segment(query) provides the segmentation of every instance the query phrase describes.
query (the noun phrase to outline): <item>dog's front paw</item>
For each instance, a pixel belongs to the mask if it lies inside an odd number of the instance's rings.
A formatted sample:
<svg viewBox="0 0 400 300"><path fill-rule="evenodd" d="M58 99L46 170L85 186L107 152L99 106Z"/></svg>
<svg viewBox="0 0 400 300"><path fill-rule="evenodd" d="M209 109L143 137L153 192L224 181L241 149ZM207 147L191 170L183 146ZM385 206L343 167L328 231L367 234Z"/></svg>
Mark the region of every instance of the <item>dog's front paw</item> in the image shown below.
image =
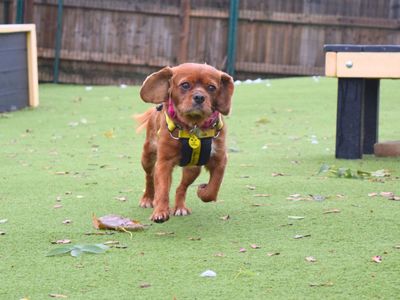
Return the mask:
<svg viewBox="0 0 400 300"><path fill-rule="evenodd" d="M150 197L143 196L139 203L139 206L143 208L152 208L153 206L153 199L149 198Z"/></svg>
<svg viewBox="0 0 400 300"><path fill-rule="evenodd" d="M190 209L185 206L181 207L175 207L173 210L173 214L176 216L186 216L191 214L191 209Z"/></svg>
<svg viewBox="0 0 400 300"><path fill-rule="evenodd" d="M151 220L156 223L164 223L162 222L168 221L169 217L169 210L155 210L150 218L150 220Z"/></svg>
<svg viewBox="0 0 400 300"><path fill-rule="evenodd" d="M215 193L211 192L210 191L207 184L200 184L198 187L197 194L200 199L204 202L207 202L216 201L216 197Z"/></svg>

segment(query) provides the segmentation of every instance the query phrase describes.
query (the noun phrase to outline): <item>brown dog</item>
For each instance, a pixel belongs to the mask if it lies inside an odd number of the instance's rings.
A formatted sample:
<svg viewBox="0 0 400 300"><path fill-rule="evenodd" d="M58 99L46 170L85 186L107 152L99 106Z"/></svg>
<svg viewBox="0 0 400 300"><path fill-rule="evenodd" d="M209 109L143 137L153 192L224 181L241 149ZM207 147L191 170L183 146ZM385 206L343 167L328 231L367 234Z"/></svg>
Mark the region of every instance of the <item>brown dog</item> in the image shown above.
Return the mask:
<svg viewBox="0 0 400 300"><path fill-rule="evenodd" d="M158 104L157 108L152 108L137 118L141 128L146 127L146 139L143 150L142 159L142 165L146 174L146 186L143 196L140 201L140 206L145 208L154 207L151 218L154 222L161 223L169 219L169 193L171 185L173 168L178 165L183 167L182 179L176 191L175 204L172 213L177 216L182 216L190 214L191 210L185 206L185 197L188 186L193 183L200 173L202 164L210 173L210 178L208 184L202 184L198 187L197 194L203 202L216 201L218 192L222 181L227 160L225 143L226 129L221 116L229 114L234 86L232 78L227 74L205 64L186 63L175 67L166 67L148 76L141 87L140 96L146 102Z"/></svg>

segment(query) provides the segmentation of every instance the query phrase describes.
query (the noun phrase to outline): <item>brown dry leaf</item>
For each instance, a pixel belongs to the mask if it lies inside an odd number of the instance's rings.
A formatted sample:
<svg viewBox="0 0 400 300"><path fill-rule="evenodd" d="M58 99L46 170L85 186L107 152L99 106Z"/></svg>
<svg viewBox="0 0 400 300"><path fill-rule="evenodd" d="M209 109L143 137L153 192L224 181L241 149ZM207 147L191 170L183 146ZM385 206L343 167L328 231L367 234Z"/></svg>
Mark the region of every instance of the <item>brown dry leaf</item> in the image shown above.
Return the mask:
<svg viewBox="0 0 400 300"><path fill-rule="evenodd" d="M119 241L115 240L110 240L103 243L103 244L108 246L112 246L120 244L119 243Z"/></svg>
<svg viewBox="0 0 400 300"><path fill-rule="evenodd" d="M308 262L316 262L317 261L315 257L311 256L307 256L306 258L305 256L305 260Z"/></svg>
<svg viewBox="0 0 400 300"><path fill-rule="evenodd" d="M312 287L329 287L333 286L333 282L327 281L329 282L319 283L310 283L309 286Z"/></svg>
<svg viewBox="0 0 400 300"><path fill-rule="evenodd" d="M55 175L67 175L70 173L67 171L59 171L55 172Z"/></svg>
<svg viewBox="0 0 400 300"><path fill-rule="evenodd" d="M254 190L257 188L254 186L250 185L246 185L246 188L250 190Z"/></svg>
<svg viewBox="0 0 400 300"><path fill-rule="evenodd" d="M280 253L278 252L270 252L266 254L270 257L280 255Z"/></svg>
<svg viewBox="0 0 400 300"><path fill-rule="evenodd" d="M226 221L230 219L230 215L225 215L227 216L220 217L221 220Z"/></svg>
<svg viewBox="0 0 400 300"><path fill-rule="evenodd" d="M256 244L252 244L249 246L253 249L259 249L262 247Z"/></svg>
<svg viewBox="0 0 400 300"><path fill-rule="evenodd" d="M255 194L252 196L257 197L269 197L272 195L270 194Z"/></svg>
<svg viewBox="0 0 400 300"><path fill-rule="evenodd" d="M283 173L275 172L273 174L272 172L272 177L287 176Z"/></svg>
<svg viewBox="0 0 400 300"><path fill-rule="evenodd" d="M96 229L103 229L107 230L108 229L112 230L125 231L140 231L145 229L144 225L137 221L132 220L118 215L108 215L101 217L97 218L93 213L93 219L92 217L93 225Z"/></svg>
<svg viewBox="0 0 400 300"><path fill-rule="evenodd" d="M189 240L194 241L200 241L201 239L201 237L189 237Z"/></svg>
<svg viewBox="0 0 400 300"><path fill-rule="evenodd" d="M372 193L368 193L369 198L370 197L374 197L378 195L378 193L374 192L370 192Z"/></svg>
<svg viewBox="0 0 400 300"><path fill-rule="evenodd" d="M61 294L52 293L48 295L50 296L48 297L55 298L69 298L65 295Z"/></svg>
<svg viewBox="0 0 400 300"><path fill-rule="evenodd" d="M225 257L225 254L221 252L219 253L214 254L215 257Z"/></svg>
<svg viewBox="0 0 400 300"><path fill-rule="evenodd" d="M62 223L66 225L73 223L72 222L72 220L68 219L67 219L62 222Z"/></svg>
<svg viewBox="0 0 400 300"><path fill-rule="evenodd" d="M323 215L324 214L339 213L342 212L338 209L332 209L330 210L324 211Z"/></svg>
<svg viewBox="0 0 400 300"><path fill-rule="evenodd" d="M125 196L117 196L119 197L115 197L115 199L122 202L127 201L127 197Z"/></svg>
<svg viewBox="0 0 400 300"><path fill-rule="evenodd" d="M142 285L141 283L139 287L142 288L147 288L151 287L151 284L147 283L142 283Z"/></svg>
<svg viewBox="0 0 400 300"><path fill-rule="evenodd" d="M71 240L67 239L63 239L54 241L50 242L53 244L70 244L71 242Z"/></svg>
<svg viewBox="0 0 400 300"><path fill-rule="evenodd" d="M154 234L160 236L174 235L176 233L172 232L158 232Z"/></svg>
<svg viewBox="0 0 400 300"><path fill-rule="evenodd" d="M114 136L114 130L112 129L107 131L106 131L103 133L105 137L109 138L113 138Z"/></svg>
<svg viewBox="0 0 400 300"><path fill-rule="evenodd" d="M311 235L309 234L301 235L297 234L299 235L295 235L294 238L295 239L301 239L307 237L311 237Z"/></svg>

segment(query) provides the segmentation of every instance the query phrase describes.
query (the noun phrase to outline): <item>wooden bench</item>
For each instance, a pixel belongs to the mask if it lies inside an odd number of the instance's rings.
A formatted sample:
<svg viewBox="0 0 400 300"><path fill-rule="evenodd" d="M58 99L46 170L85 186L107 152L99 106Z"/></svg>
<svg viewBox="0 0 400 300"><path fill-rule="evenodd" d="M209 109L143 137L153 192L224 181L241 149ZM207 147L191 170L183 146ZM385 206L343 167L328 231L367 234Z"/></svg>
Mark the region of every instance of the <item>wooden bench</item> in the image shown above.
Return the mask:
<svg viewBox="0 0 400 300"><path fill-rule="evenodd" d="M325 68L325 75L329 77L337 77L338 79L336 146L336 158L351 159L361 159L363 154L374 154L374 145L378 140L379 97L380 79L389 78L393 79L400 78L400 46L392 45L325 45L324 49L326 53Z"/></svg>

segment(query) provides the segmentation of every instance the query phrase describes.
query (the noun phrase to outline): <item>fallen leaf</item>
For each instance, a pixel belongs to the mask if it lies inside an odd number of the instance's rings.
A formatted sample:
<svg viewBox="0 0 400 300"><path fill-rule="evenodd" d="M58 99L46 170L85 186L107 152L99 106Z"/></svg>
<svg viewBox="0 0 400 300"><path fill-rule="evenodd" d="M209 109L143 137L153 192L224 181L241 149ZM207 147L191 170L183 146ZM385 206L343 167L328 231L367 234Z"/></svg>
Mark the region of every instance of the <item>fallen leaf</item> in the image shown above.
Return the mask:
<svg viewBox="0 0 400 300"><path fill-rule="evenodd" d="M139 231L144 230L145 226L139 222L134 220L129 219L118 215L108 215L101 217L97 218L93 213L93 219L92 217L93 225L96 229L103 229L101 230L108 229L122 231Z"/></svg>
<svg viewBox="0 0 400 300"><path fill-rule="evenodd" d="M266 206L270 206L273 204L264 204L258 203L254 203L252 204L251 205L251 206L256 207Z"/></svg>
<svg viewBox="0 0 400 300"><path fill-rule="evenodd" d="M155 235L162 236L173 235L176 233L172 232L156 232Z"/></svg>
<svg viewBox="0 0 400 300"><path fill-rule="evenodd" d="M67 171L59 171L55 172L55 175L67 175L70 173Z"/></svg>
<svg viewBox="0 0 400 300"><path fill-rule="evenodd" d="M118 245L119 243L119 241L115 240L110 240L105 242L102 244L109 246Z"/></svg>
<svg viewBox="0 0 400 300"><path fill-rule="evenodd" d="M305 218L306 217L300 216L288 216L289 219L297 220L301 220Z"/></svg>
<svg viewBox="0 0 400 300"><path fill-rule="evenodd" d="M374 192L370 193L368 193L369 198L370 197L374 197L378 195L378 193Z"/></svg>
<svg viewBox="0 0 400 300"><path fill-rule="evenodd" d="M380 192L380 196L388 198L390 198L394 196L394 193L392 192Z"/></svg>
<svg viewBox="0 0 400 300"><path fill-rule="evenodd" d="M400 249L400 245L395 245L394 248L396 249Z"/></svg>
<svg viewBox="0 0 400 300"><path fill-rule="evenodd" d="M216 277L217 274L215 274L217 273L211 270L207 270L203 272L203 274L202 272L200 276L203 277Z"/></svg>
<svg viewBox="0 0 400 300"><path fill-rule="evenodd" d="M189 237L189 240L194 241L200 241L201 239L201 237Z"/></svg>
<svg viewBox="0 0 400 300"><path fill-rule="evenodd" d="M8 222L8 219L1 219L0 222L0 224L4 224Z"/></svg>
<svg viewBox="0 0 400 300"><path fill-rule="evenodd" d="M142 288L147 288L151 287L151 284L147 283L142 283L142 285L141 283L139 287Z"/></svg>
<svg viewBox="0 0 400 300"><path fill-rule="evenodd" d="M105 137L109 138L113 138L114 136L114 130L112 129L107 131L106 131L103 133Z"/></svg>
<svg viewBox="0 0 400 300"><path fill-rule="evenodd" d="M0 236L5 235L6 235L6 233L2 231L0 231Z"/></svg>
<svg viewBox="0 0 400 300"><path fill-rule="evenodd" d="M250 190L254 190L257 188L254 186L250 185L246 185L246 188Z"/></svg>
<svg viewBox="0 0 400 300"><path fill-rule="evenodd" d="M245 248L240 248L239 251L241 253L243 253L247 251Z"/></svg>
<svg viewBox="0 0 400 300"><path fill-rule="evenodd" d="M216 257L225 257L225 254L220 252L221 253L217 253L213 255Z"/></svg>
<svg viewBox="0 0 400 300"><path fill-rule="evenodd" d="M220 217L221 220L226 221L230 219L230 215L225 215L227 216Z"/></svg>
<svg viewBox="0 0 400 300"><path fill-rule="evenodd" d="M338 209L330 209L332 210L328 210L324 211L323 215L324 214L339 213L342 212Z"/></svg>
<svg viewBox="0 0 400 300"><path fill-rule="evenodd" d="M380 256L374 256L372 257L372 261L374 261L376 263L381 263L382 261L382 257Z"/></svg>
<svg viewBox="0 0 400 300"><path fill-rule="evenodd" d="M64 206L60 204L56 204L52 207L55 209L58 209L63 207Z"/></svg>
<svg viewBox="0 0 400 300"><path fill-rule="evenodd" d="M294 239L299 239L307 237L311 237L311 235L310 234L302 235L298 235L300 234L296 235L295 234Z"/></svg>
<svg viewBox="0 0 400 300"><path fill-rule="evenodd" d="M308 262L316 262L317 261L315 257L311 256L307 256L306 258L305 256L305 260Z"/></svg>
<svg viewBox="0 0 400 300"><path fill-rule="evenodd" d="M312 287L329 287L333 286L333 282L327 281L329 282L321 283L310 283L309 286Z"/></svg>
<svg viewBox="0 0 400 300"><path fill-rule="evenodd" d="M85 197L82 195L77 195L76 198L81 199Z"/></svg>
<svg viewBox="0 0 400 300"><path fill-rule="evenodd" d="M260 249L261 247L259 245L255 244L251 244L250 247L253 249Z"/></svg>
<svg viewBox="0 0 400 300"><path fill-rule="evenodd" d="M274 256L280 255L280 253L278 252L271 252L267 253L267 256L271 257Z"/></svg>
<svg viewBox="0 0 400 300"><path fill-rule="evenodd" d="M72 221L68 219L67 219L62 222L62 223L67 225L72 223Z"/></svg>
<svg viewBox="0 0 400 300"><path fill-rule="evenodd" d="M54 241L50 242L53 244L70 244L71 242L71 240L67 239L63 239Z"/></svg>
<svg viewBox="0 0 400 300"><path fill-rule="evenodd" d="M122 202L127 201L127 197L125 196L117 196L119 197L115 197L115 199Z"/></svg>
<svg viewBox="0 0 400 300"><path fill-rule="evenodd" d="M49 297L54 298L69 298L65 295L61 294L50 293L52 294L49 294Z"/></svg>
<svg viewBox="0 0 400 300"><path fill-rule="evenodd" d="M284 175L286 174L280 173L274 173L276 172L272 173L272 177L286 176Z"/></svg>
<svg viewBox="0 0 400 300"><path fill-rule="evenodd" d="M269 197L272 195L270 194L255 194L252 196L257 197Z"/></svg>

